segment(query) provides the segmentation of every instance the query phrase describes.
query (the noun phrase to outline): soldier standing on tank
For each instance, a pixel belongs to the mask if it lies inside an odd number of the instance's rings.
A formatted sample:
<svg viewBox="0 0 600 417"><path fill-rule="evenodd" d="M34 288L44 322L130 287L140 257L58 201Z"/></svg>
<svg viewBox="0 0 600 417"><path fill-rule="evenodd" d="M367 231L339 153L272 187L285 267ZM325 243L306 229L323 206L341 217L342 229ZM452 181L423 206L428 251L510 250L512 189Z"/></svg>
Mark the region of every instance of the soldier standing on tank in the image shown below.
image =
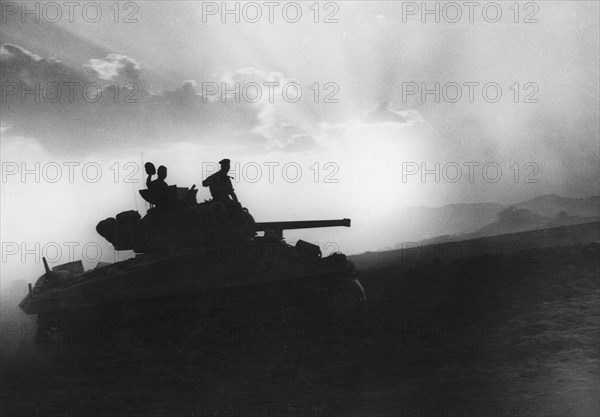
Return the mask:
<svg viewBox="0 0 600 417"><path fill-rule="evenodd" d="M212 196L215 201L220 201L226 204L232 200L237 203L238 201L231 182L231 178L227 175L230 169L230 159L224 159L219 162L221 169L204 180L202 183L203 187L208 187Z"/></svg>

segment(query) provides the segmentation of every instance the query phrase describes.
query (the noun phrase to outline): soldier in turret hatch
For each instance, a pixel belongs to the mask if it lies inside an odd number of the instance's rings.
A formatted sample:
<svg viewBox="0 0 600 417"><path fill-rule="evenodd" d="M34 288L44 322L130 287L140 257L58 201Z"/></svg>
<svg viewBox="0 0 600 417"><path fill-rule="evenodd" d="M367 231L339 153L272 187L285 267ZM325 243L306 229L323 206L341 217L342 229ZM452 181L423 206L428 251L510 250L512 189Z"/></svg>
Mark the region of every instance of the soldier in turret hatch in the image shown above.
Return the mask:
<svg viewBox="0 0 600 417"><path fill-rule="evenodd" d="M201 184L205 187L209 187L212 196L215 201L220 201L226 203L231 201L238 202L238 200L231 183L231 178L227 175L230 169L230 159L224 159L219 162L221 169L204 180Z"/></svg>
<svg viewBox="0 0 600 417"><path fill-rule="evenodd" d="M149 162L146 162L144 166L146 174L148 175L146 182L146 187L150 189L150 184L152 181L152 176L156 174L156 169L153 163Z"/></svg>
<svg viewBox="0 0 600 417"><path fill-rule="evenodd" d="M168 186L165 180L167 176L167 167L160 165L157 171L157 179L149 182L148 181L147 185L149 189L166 189Z"/></svg>

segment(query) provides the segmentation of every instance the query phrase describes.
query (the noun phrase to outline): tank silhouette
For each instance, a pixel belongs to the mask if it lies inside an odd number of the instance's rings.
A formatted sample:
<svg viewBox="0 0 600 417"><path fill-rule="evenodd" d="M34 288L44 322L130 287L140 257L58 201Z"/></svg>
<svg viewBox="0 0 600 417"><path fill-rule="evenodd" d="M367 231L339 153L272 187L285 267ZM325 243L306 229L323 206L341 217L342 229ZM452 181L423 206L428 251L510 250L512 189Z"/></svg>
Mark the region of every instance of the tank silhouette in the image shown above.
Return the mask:
<svg viewBox="0 0 600 417"><path fill-rule="evenodd" d="M196 202L196 190L170 186L162 190L140 190L142 197L153 205L143 218L135 211L127 211L98 223L97 231L119 250L134 250L135 257L115 263L99 263L95 268L85 271L81 260L50 268L44 258L45 271L19 305L24 312L38 315L37 341L43 345L63 343L77 338L76 333L92 328L95 333L107 332L114 336L113 328L130 325L147 333L190 334L209 317L213 320L226 318L255 316L260 313L277 311L289 315L331 320L345 320L358 314L365 300L364 290L356 278L357 270L344 254L336 253L323 257L319 246L300 240L293 246L283 240L283 230L341 226L350 227L350 219L334 220L296 221L256 223L247 209L237 203L208 200L200 204Z"/></svg>

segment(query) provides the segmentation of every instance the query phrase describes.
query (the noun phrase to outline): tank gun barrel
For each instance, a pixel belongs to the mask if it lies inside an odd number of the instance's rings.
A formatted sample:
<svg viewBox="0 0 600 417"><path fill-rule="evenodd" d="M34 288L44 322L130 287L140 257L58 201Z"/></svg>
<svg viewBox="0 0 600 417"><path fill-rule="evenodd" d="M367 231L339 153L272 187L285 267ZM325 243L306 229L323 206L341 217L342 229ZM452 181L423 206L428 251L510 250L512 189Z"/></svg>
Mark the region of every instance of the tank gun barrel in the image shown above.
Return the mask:
<svg viewBox="0 0 600 417"><path fill-rule="evenodd" d="M338 220L320 220L298 221L267 222L260 222L256 223L255 228L258 231L265 231L270 230L275 231L279 231L295 229L320 228L327 227L334 227L339 226L350 227L351 223L351 219L342 219Z"/></svg>

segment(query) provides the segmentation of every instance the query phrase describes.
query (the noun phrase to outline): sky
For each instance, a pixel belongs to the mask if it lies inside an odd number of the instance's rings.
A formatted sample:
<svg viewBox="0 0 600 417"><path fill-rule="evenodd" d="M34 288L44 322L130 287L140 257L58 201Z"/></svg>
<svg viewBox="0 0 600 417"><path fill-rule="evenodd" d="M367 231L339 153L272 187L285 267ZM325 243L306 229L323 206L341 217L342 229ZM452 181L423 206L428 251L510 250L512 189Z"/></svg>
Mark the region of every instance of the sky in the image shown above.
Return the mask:
<svg viewBox="0 0 600 417"><path fill-rule="evenodd" d="M197 187L224 156L233 161L236 194L258 221L352 218L353 227L288 233L291 243L300 237L350 253L386 248L402 241L402 233L385 227L401 207L480 202L513 203L550 192L573 198L599 194L598 3L585 1L498 3L500 10L481 5L470 14L463 2L438 2L439 14L422 14L422 2L345 1L316 4L279 2L271 15L265 2L236 3L240 14L223 14L221 2L172 1L98 3L101 15L86 1L72 11L59 2L60 11L46 2L27 2L27 15L20 3L2 1L0 37L2 199L0 208L3 249L2 276L24 278L36 264L23 248L60 246L66 252L66 242L99 242L105 258L115 256L94 230L97 222L128 209L146 210L136 191L143 185L143 161L169 167L168 183ZM244 94L221 95L237 85ZM210 198L207 189L200 189L199 200Z"/></svg>

